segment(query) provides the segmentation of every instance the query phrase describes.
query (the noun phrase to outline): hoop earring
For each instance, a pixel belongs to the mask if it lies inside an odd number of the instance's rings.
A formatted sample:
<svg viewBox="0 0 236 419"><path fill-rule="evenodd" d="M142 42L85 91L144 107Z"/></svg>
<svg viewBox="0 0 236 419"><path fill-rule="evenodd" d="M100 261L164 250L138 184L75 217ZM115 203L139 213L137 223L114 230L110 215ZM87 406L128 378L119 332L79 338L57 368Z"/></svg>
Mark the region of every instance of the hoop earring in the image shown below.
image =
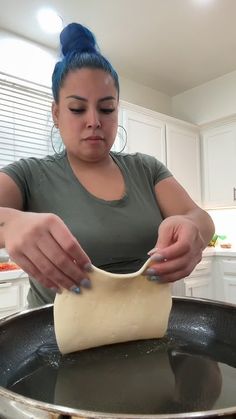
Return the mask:
<svg viewBox="0 0 236 419"><path fill-rule="evenodd" d="M127 144L128 135L126 130L122 125L118 125L118 128L122 128L123 130L124 135L123 135L117 131L117 134L120 139L123 140L124 144L121 150L117 152L118 154L122 153L125 149Z"/></svg>
<svg viewBox="0 0 236 419"><path fill-rule="evenodd" d="M59 134L58 126L55 124L53 124L51 128L50 134L50 138L51 146L55 154L60 154L63 150L63 144L61 138ZM57 135L56 142L58 146L58 151L56 148L54 144L53 136L56 134ZM57 131L56 133L54 133L54 130L56 127ZM59 146L58 144L59 142Z"/></svg>

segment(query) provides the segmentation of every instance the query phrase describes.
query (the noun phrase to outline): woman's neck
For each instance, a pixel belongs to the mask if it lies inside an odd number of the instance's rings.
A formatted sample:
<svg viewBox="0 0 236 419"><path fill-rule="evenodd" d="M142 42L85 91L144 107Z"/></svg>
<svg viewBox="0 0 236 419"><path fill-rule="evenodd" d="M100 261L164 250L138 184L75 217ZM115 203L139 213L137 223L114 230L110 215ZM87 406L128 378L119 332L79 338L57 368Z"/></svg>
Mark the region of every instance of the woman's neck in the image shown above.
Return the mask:
<svg viewBox="0 0 236 419"><path fill-rule="evenodd" d="M109 201L114 200L118 200L122 198L125 194L126 188L125 181L122 173L120 169L114 160L113 160L111 155L108 155L106 159L101 160L94 162L88 162L71 159L68 156L69 163L73 172L75 176L87 191L91 194L98 198Z"/></svg>
<svg viewBox="0 0 236 419"><path fill-rule="evenodd" d="M105 156L104 158L97 160L86 160L75 157L74 156L67 153L67 157L70 164L73 170L77 172L77 171L82 172L89 170L96 170L100 171L101 170L105 170L110 168L115 164L110 154Z"/></svg>

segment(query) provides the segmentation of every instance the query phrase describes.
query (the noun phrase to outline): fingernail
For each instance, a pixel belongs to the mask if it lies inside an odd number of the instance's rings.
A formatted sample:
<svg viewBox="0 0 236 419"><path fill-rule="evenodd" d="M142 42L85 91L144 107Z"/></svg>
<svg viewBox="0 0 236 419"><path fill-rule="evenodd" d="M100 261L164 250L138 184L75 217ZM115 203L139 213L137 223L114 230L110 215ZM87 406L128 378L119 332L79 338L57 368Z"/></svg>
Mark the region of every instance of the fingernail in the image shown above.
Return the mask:
<svg viewBox="0 0 236 419"><path fill-rule="evenodd" d="M154 248L150 250L147 254L151 256L153 253L157 252L157 248Z"/></svg>
<svg viewBox="0 0 236 419"><path fill-rule="evenodd" d="M166 260L162 255L158 254L153 254L150 259L153 261L158 262L166 261Z"/></svg>
<svg viewBox="0 0 236 419"><path fill-rule="evenodd" d="M81 292L80 287L76 286L72 286L70 289L71 291L77 294L80 294Z"/></svg>
<svg viewBox="0 0 236 419"><path fill-rule="evenodd" d="M154 281L155 282L156 281L160 281L161 278L157 275L151 275L153 276L149 276L146 278L150 281Z"/></svg>
<svg viewBox="0 0 236 419"><path fill-rule="evenodd" d="M85 288L88 289L92 288L91 287L91 282L88 278L84 278L80 281L80 285Z"/></svg>
<svg viewBox="0 0 236 419"><path fill-rule="evenodd" d="M145 275L149 276L156 275L156 270L152 269L153 268L149 268L144 272L144 276Z"/></svg>
<svg viewBox="0 0 236 419"><path fill-rule="evenodd" d="M92 272L93 270L92 264L90 263L88 263L84 265L83 270L86 272Z"/></svg>

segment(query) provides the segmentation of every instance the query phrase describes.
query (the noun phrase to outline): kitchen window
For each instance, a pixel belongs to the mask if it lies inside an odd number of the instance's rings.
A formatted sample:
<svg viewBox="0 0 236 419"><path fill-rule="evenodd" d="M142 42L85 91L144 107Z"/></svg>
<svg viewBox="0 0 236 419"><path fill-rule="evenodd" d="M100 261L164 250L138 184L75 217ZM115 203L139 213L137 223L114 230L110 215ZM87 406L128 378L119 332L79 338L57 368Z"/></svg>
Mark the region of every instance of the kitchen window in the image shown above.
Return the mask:
<svg viewBox="0 0 236 419"><path fill-rule="evenodd" d="M51 131L53 124L51 113L52 96L50 88L20 79L0 72L0 168L21 158L36 157L43 157L49 154L53 154L51 142ZM54 138L55 141L58 145L59 138Z"/></svg>

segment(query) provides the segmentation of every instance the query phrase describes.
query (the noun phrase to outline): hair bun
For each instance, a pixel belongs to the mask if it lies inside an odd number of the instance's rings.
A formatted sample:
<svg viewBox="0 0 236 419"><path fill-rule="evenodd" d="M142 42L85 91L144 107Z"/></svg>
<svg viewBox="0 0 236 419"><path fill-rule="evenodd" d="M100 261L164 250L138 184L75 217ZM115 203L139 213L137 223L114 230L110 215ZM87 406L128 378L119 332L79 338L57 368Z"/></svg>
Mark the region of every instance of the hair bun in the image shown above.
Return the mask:
<svg viewBox="0 0 236 419"><path fill-rule="evenodd" d="M65 27L62 31L60 35L61 50L63 55L65 55L74 51L81 52L95 52L99 50L96 45L96 41L95 37L91 31L82 25L77 23L71 23Z"/></svg>

